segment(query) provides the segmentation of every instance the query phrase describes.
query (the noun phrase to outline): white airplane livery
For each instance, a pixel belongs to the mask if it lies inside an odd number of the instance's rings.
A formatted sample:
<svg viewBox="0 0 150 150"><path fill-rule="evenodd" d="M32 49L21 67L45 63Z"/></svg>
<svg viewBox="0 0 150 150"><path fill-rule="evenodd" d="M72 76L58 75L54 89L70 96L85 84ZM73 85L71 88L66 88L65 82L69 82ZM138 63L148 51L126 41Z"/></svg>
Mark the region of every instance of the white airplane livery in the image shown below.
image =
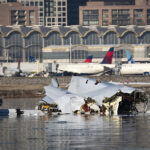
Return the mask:
<svg viewBox="0 0 150 150"><path fill-rule="evenodd" d="M131 75L132 74L136 74L134 75L139 74L150 74L150 64L148 63L135 63L132 56L129 51L126 51L128 62L128 64L122 64L120 71L120 74L124 75L125 74Z"/></svg>
<svg viewBox="0 0 150 150"><path fill-rule="evenodd" d="M58 69L61 71L75 73L73 74L88 75L97 74L105 71L106 69L106 71L110 69L115 67L115 63L114 65L112 64L108 65L110 64L104 64L106 65L102 64L90 63L88 64L81 63L77 64L67 64L63 65L65 64L60 64Z"/></svg>
<svg viewBox="0 0 150 150"><path fill-rule="evenodd" d="M113 53L114 51L114 47L111 47L107 53L106 54L102 62L100 63L102 64L94 63L63 63L57 64L57 70L60 71L74 74L81 75L91 75L98 74L102 72L110 70L110 69L115 67L115 64L112 64Z"/></svg>
<svg viewBox="0 0 150 150"><path fill-rule="evenodd" d="M125 74L150 74L150 64L140 64L136 63L138 64L123 64L120 71L120 74L124 75Z"/></svg>

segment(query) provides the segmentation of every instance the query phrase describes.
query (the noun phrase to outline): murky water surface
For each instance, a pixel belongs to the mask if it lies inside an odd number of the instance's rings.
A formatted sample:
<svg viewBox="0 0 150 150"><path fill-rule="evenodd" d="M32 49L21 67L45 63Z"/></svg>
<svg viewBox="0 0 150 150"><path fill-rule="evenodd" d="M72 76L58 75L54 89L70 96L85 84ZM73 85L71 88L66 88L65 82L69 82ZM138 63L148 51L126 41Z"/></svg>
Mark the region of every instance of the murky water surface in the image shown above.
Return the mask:
<svg viewBox="0 0 150 150"><path fill-rule="evenodd" d="M32 116L11 117L0 117L0 150L59 150L57 149L66 150L78 149L87 150L95 149L102 150L150 150L150 115L148 112L146 115L130 116L117 116L109 117L97 115L76 115L70 114L55 116L34 117ZM26 101L27 104L22 102L24 110L27 106L30 109L34 106L30 105L37 101L31 99L30 101ZM3 107L13 107L9 99L3 103Z"/></svg>

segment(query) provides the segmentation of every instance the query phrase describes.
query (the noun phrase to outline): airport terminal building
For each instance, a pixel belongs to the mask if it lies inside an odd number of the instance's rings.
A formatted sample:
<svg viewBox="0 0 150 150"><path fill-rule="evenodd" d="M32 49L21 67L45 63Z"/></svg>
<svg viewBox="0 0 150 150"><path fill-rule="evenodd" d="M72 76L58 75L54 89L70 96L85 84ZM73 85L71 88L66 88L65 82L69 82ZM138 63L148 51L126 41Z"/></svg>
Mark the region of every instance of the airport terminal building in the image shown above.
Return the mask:
<svg viewBox="0 0 150 150"><path fill-rule="evenodd" d="M55 26L51 27L39 26L18 26L0 26L0 61L3 62L9 61L13 62L17 62L18 58L22 58L23 62L30 62L30 56L34 57L35 59L41 62L81 62L89 55L93 55L93 62L100 62L104 56L107 50L111 47L115 47L115 61L119 61L123 60L126 61L125 50L129 49L132 53L133 57L136 61L146 62L150 62L150 25L142 26L137 26L133 25L123 26L120 27L115 25L105 26L79 26L81 25L73 26Z"/></svg>

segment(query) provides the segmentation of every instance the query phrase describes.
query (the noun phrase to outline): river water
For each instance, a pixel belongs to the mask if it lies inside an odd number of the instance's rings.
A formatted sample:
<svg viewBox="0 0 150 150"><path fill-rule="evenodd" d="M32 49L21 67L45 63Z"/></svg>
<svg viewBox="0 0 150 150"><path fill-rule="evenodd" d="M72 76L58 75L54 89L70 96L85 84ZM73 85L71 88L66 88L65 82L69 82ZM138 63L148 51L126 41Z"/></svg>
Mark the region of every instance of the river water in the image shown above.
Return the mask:
<svg viewBox="0 0 150 150"><path fill-rule="evenodd" d="M141 150L150 150L150 113L144 114L146 115L141 114L136 116L111 116L89 115L76 115L70 114L54 116L50 116L38 117L32 116L10 117L0 117L0 150L63 150L79 150L77 149L86 150ZM32 109L34 105L32 105L38 101L38 99L22 99L20 103L17 103L18 100L14 100L6 99L1 108L5 108L9 106L11 108L20 107L25 109L27 108ZM14 105L15 102L18 106Z"/></svg>

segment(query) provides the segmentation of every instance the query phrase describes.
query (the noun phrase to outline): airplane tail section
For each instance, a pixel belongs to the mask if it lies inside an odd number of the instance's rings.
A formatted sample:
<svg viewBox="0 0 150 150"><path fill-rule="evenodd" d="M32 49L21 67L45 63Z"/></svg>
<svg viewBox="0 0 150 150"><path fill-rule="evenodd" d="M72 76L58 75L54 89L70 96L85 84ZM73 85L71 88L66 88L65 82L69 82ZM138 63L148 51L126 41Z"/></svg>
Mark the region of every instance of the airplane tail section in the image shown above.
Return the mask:
<svg viewBox="0 0 150 150"><path fill-rule="evenodd" d="M93 56L91 55L87 57L84 61L84 63L88 63L92 62L92 60Z"/></svg>
<svg viewBox="0 0 150 150"><path fill-rule="evenodd" d="M35 62L35 58L32 56L30 56L30 62Z"/></svg>
<svg viewBox="0 0 150 150"><path fill-rule="evenodd" d="M50 85L54 87L58 88L59 86L58 82L56 78L53 77L52 76Z"/></svg>
<svg viewBox="0 0 150 150"><path fill-rule="evenodd" d="M126 54L128 62L129 63L134 64L135 63L131 54L130 51L126 50Z"/></svg>
<svg viewBox="0 0 150 150"><path fill-rule="evenodd" d="M106 54L102 62L100 63L103 64L112 64L112 60L114 51L114 46L113 48L112 46Z"/></svg>

